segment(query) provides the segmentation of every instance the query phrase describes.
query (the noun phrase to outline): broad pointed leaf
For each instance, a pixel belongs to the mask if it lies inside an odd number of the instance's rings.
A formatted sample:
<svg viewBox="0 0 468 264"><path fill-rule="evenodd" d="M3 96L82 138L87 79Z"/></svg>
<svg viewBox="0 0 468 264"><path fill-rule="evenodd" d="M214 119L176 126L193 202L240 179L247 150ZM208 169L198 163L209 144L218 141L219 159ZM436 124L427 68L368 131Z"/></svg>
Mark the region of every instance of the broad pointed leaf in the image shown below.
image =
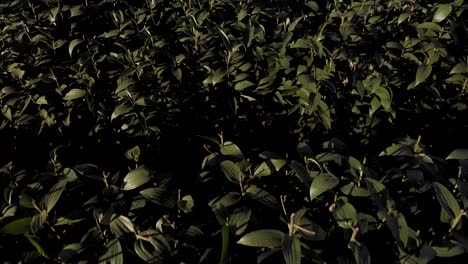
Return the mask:
<svg viewBox="0 0 468 264"><path fill-rule="evenodd" d="M318 196L323 193L331 189L332 189L339 184L339 179L336 177L330 174L326 173L321 173L316 177L315 177L311 185L310 190L310 199L313 200Z"/></svg>
<svg viewBox="0 0 468 264"><path fill-rule="evenodd" d="M292 237L288 235L284 235L281 244L282 249L286 264L300 264L301 262L301 244L298 238L294 236Z"/></svg>
<svg viewBox="0 0 468 264"><path fill-rule="evenodd" d="M280 247L281 243L284 233L278 230L270 229L262 229L264 230L259 230L251 232L243 236L237 243L242 245L254 247L260 247L273 248Z"/></svg>
<svg viewBox="0 0 468 264"><path fill-rule="evenodd" d="M437 182L434 182L433 184L436 195L439 202L441 206L451 218L452 219L456 218L458 215L460 211L460 207L457 201L451 192L443 185Z"/></svg>
<svg viewBox="0 0 468 264"><path fill-rule="evenodd" d="M229 160L225 160L220 163L221 168L223 172L230 182L239 183L241 180L242 172L238 166L233 162Z"/></svg>
<svg viewBox="0 0 468 264"><path fill-rule="evenodd" d="M148 182L151 178L151 174L149 170L149 169L144 166L141 166L129 172L124 179L124 184L123 189L124 191L131 190L135 189L143 185Z"/></svg>

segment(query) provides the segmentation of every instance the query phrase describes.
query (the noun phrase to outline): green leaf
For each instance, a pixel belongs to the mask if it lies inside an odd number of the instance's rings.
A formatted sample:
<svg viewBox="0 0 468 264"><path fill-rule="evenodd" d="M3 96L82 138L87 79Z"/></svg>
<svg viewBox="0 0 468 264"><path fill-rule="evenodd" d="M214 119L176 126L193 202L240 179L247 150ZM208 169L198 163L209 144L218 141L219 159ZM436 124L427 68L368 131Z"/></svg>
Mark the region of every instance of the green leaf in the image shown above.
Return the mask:
<svg viewBox="0 0 468 264"><path fill-rule="evenodd" d="M83 12L82 6L81 5L77 5L70 8L71 16L69 17L73 17L81 15Z"/></svg>
<svg viewBox="0 0 468 264"><path fill-rule="evenodd" d="M449 154L446 159L449 160L449 159L464 160L468 160L468 149L456 149Z"/></svg>
<svg viewBox="0 0 468 264"><path fill-rule="evenodd" d="M241 195L237 192L229 192L223 196L219 196L209 202L209 206L213 208L214 209L219 209L228 207L235 204L240 201L241 197Z"/></svg>
<svg viewBox="0 0 468 264"><path fill-rule="evenodd" d="M135 189L143 185L148 182L151 178L151 174L149 170L146 166L141 166L129 172L124 179L124 183L123 190L126 191Z"/></svg>
<svg viewBox="0 0 468 264"><path fill-rule="evenodd" d="M310 199L313 200L321 194L331 189L332 189L339 184L339 179L336 177L330 174L326 173L320 173L319 175L315 177L310 187Z"/></svg>
<svg viewBox="0 0 468 264"><path fill-rule="evenodd" d="M220 150L221 154L225 155L226 156L230 156L242 158L243 156L243 155L241 151L237 145L232 143L233 142L226 142L221 146Z"/></svg>
<svg viewBox="0 0 468 264"><path fill-rule="evenodd" d="M453 67L450 73L451 74L457 74L464 73L468 73L468 67L466 63L464 62L460 63L459 63Z"/></svg>
<svg viewBox="0 0 468 264"><path fill-rule="evenodd" d="M424 64L424 63L419 66L417 71L416 76L415 86L416 86L425 81L430 75L432 71L432 66L427 64Z"/></svg>
<svg viewBox="0 0 468 264"><path fill-rule="evenodd" d="M113 239L106 244L106 250L104 254L100 256L99 260L99 264L105 264L109 263L116 264L123 264L123 255L121 245L118 239Z"/></svg>
<svg viewBox="0 0 468 264"><path fill-rule="evenodd" d="M40 244L39 242L39 238L30 235L26 235L26 236L29 241L36 249L39 254L47 258L48 258L46 253L44 249Z"/></svg>
<svg viewBox="0 0 468 264"><path fill-rule="evenodd" d="M369 195L369 191L365 188L359 186L355 183L354 182L350 182L350 183L340 188L341 192L342 192L346 195L348 195L358 197L368 197Z"/></svg>
<svg viewBox="0 0 468 264"><path fill-rule="evenodd" d="M238 91L242 91L247 88L255 85L255 84L247 80L243 80L245 81L237 82L234 88L234 89Z"/></svg>
<svg viewBox="0 0 468 264"><path fill-rule="evenodd" d="M113 234L117 237L120 237L126 234L131 233L135 233L135 230L133 222L128 218L124 216L114 214L111 219L110 225L110 229Z"/></svg>
<svg viewBox="0 0 468 264"><path fill-rule="evenodd" d="M248 225L248 223L251 217L251 210L249 209L243 208L239 208L238 210L233 213L229 216L228 223L229 227L233 229L233 232L237 235L241 235L246 229Z"/></svg>
<svg viewBox="0 0 468 264"><path fill-rule="evenodd" d="M115 92L117 94L118 94L122 91L126 90L128 87L134 83L132 80L127 78L128 77L122 76L117 80L117 88Z"/></svg>
<svg viewBox="0 0 468 264"><path fill-rule="evenodd" d="M71 58L72 56L72 55L74 48L78 45L84 41L81 39L75 39L71 41L69 45L69 54Z"/></svg>
<svg viewBox="0 0 468 264"><path fill-rule="evenodd" d="M3 226L0 230L0 234L5 235L21 235L26 234L29 230L30 224L32 220L32 217L25 217L13 221Z"/></svg>
<svg viewBox="0 0 468 264"><path fill-rule="evenodd" d="M84 250L86 248L83 248L81 243L74 243L64 246L63 248L59 253L58 255L60 260L63 262L69 263L72 259Z"/></svg>
<svg viewBox="0 0 468 264"><path fill-rule="evenodd" d="M191 212L195 204L194 203L193 197L190 195L184 195L186 196L182 197L181 201L179 201L178 207L183 211L186 213Z"/></svg>
<svg viewBox="0 0 468 264"><path fill-rule="evenodd" d="M452 257L460 255L466 252L466 251L463 246L459 243L455 241L451 240L447 241L445 241L440 245L432 246L431 249L435 252L436 256L441 257Z"/></svg>
<svg viewBox="0 0 468 264"><path fill-rule="evenodd" d="M369 192L371 196L372 201L375 203L381 212L386 212L389 210L393 209L395 206L395 202L390 196L388 189L380 182L374 179L370 178L366 178L365 180L367 184Z"/></svg>
<svg viewBox="0 0 468 264"><path fill-rule="evenodd" d="M241 180L242 172L237 165L233 162L229 160L225 160L220 163L221 168L223 172L228 179L229 180L234 183L239 183Z"/></svg>
<svg viewBox="0 0 468 264"><path fill-rule="evenodd" d="M444 20L452 11L452 6L449 4L440 4L437 9L433 16L432 22L438 23Z"/></svg>
<svg viewBox="0 0 468 264"><path fill-rule="evenodd" d="M172 208L175 207L177 203L176 198L177 200L175 193L171 192L164 188L154 187L150 188L148 188L139 192L145 198L155 203L168 208Z"/></svg>
<svg viewBox="0 0 468 264"><path fill-rule="evenodd" d="M434 182L433 185L436 195L437 198L441 206L452 219L454 219L459 215L460 211L460 207L457 201L451 192L443 185L437 182Z"/></svg>
<svg viewBox="0 0 468 264"><path fill-rule="evenodd" d="M398 19L397 23L400 24L409 18L412 15L409 13L402 13L398 18Z"/></svg>
<svg viewBox="0 0 468 264"><path fill-rule="evenodd" d="M292 237L288 235L284 235L282 239L281 245L286 264L300 264L301 262L301 244L298 238L294 236Z"/></svg>
<svg viewBox="0 0 468 264"><path fill-rule="evenodd" d="M279 201L272 195L268 192L260 188L255 185L251 185L245 190L246 196L247 196L263 204L272 208L276 208L279 207Z"/></svg>
<svg viewBox="0 0 468 264"><path fill-rule="evenodd" d="M348 246L350 247L353 252L353 254L355 258L357 264L371 264L371 260L369 252L367 248L364 243L359 243L359 244L353 241L351 241Z"/></svg>
<svg viewBox="0 0 468 264"><path fill-rule="evenodd" d="M86 92L84 90L80 89L72 89L62 98L67 101L77 99L82 97L85 96Z"/></svg>
<svg viewBox="0 0 468 264"><path fill-rule="evenodd" d="M333 215L339 226L346 229L350 229L356 226L358 222L358 215L356 210L352 204L345 202L341 200L338 200L333 211Z"/></svg>
<svg viewBox="0 0 468 264"><path fill-rule="evenodd" d="M222 264L226 263L228 257L229 245L229 228L227 225L223 225L222 228L222 251L220 261L219 263Z"/></svg>
<svg viewBox="0 0 468 264"><path fill-rule="evenodd" d="M272 172L267 162L263 162L260 164L255 168L253 176L256 177L270 176L272 173Z"/></svg>
<svg viewBox="0 0 468 264"><path fill-rule="evenodd" d="M290 165L290 166L294 171L297 177L303 182L307 189L311 189L310 188L312 182L312 179L309 174L306 168L300 163L294 160L293 160Z"/></svg>
<svg viewBox="0 0 468 264"><path fill-rule="evenodd" d="M391 231L394 238L402 244L399 245L403 245L403 248L406 248L408 242L409 232L408 226L405 218L403 214L399 213L396 216L392 214L387 215L386 219L387 224Z"/></svg>
<svg viewBox="0 0 468 264"><path fill-rule="evenodd" d="M259 230L251 232L243 236L237 243L243 245L252 247L256 247L275 248L280 247L284 233L278 230L270 229L262 229L264 230Z"/></svg>
<svg viewBox="0 0 468 264"><path fill-rule="evenodd" d="M53 208L56 204L60 198L64 190L67 183L67 179L63 179L56 183L43 198L40 203L43 208L49 213Z"/></svg>
<svg viewBox="0 0 468 264"><path fill-rule="evenodd" d="M111 120L115 119L116 118L121 115L128 113L134 108L130 106L127 106L125 102L117 106L111 116Z"/></svg>

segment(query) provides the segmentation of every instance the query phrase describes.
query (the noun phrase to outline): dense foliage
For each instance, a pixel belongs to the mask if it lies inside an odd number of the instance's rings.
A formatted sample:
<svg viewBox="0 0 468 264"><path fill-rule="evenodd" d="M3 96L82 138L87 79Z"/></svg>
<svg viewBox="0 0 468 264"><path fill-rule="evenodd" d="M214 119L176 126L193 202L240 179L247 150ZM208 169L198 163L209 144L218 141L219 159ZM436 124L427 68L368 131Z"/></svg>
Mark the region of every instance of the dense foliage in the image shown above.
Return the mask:
<svg viewBox="0 0 468 264"><path fill-rule="evenodd" d="M467 5L462 1L364 0L360 1L250 0L148 0L144 1L92 0L12 0L0 2L0 149L0 185L3 195L0 219L0 256L7 263L143 262L156 263L387 263L454 263L468 257L468 233L464 225L468 200L468 42Z"/></svg>

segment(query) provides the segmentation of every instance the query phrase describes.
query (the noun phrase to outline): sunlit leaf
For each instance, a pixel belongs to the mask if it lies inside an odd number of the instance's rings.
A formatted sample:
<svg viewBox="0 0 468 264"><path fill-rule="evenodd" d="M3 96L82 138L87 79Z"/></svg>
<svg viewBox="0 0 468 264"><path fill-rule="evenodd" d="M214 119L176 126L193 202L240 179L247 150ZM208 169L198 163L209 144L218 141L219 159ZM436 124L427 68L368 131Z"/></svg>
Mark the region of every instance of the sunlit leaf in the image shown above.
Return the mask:
<svg viewBox="0 0 468 264"><path fill-rule="evenodd" d="M284 233L278 230L270 229L262 229L264 230L259 230L251 232L243 236L237 243L242 245L254 247L262 247L271 248L280 247L281 243Z"/></svg>

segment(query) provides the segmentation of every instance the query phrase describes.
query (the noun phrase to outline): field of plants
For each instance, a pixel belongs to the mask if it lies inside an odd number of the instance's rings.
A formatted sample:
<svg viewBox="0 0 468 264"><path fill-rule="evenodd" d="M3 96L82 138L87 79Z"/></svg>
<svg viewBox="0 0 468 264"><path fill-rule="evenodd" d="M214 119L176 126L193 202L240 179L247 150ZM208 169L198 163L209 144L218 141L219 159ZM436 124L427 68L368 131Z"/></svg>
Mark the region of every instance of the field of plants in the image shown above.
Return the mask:
<svg viewBox="0 0 468 264"><path fill-rule="evenodd" d="M462 0L333 0L0 0L0 263L184 263L188 264L313 263L365 264L376 263L434 264L468 262L468 5Z"/></svg>

